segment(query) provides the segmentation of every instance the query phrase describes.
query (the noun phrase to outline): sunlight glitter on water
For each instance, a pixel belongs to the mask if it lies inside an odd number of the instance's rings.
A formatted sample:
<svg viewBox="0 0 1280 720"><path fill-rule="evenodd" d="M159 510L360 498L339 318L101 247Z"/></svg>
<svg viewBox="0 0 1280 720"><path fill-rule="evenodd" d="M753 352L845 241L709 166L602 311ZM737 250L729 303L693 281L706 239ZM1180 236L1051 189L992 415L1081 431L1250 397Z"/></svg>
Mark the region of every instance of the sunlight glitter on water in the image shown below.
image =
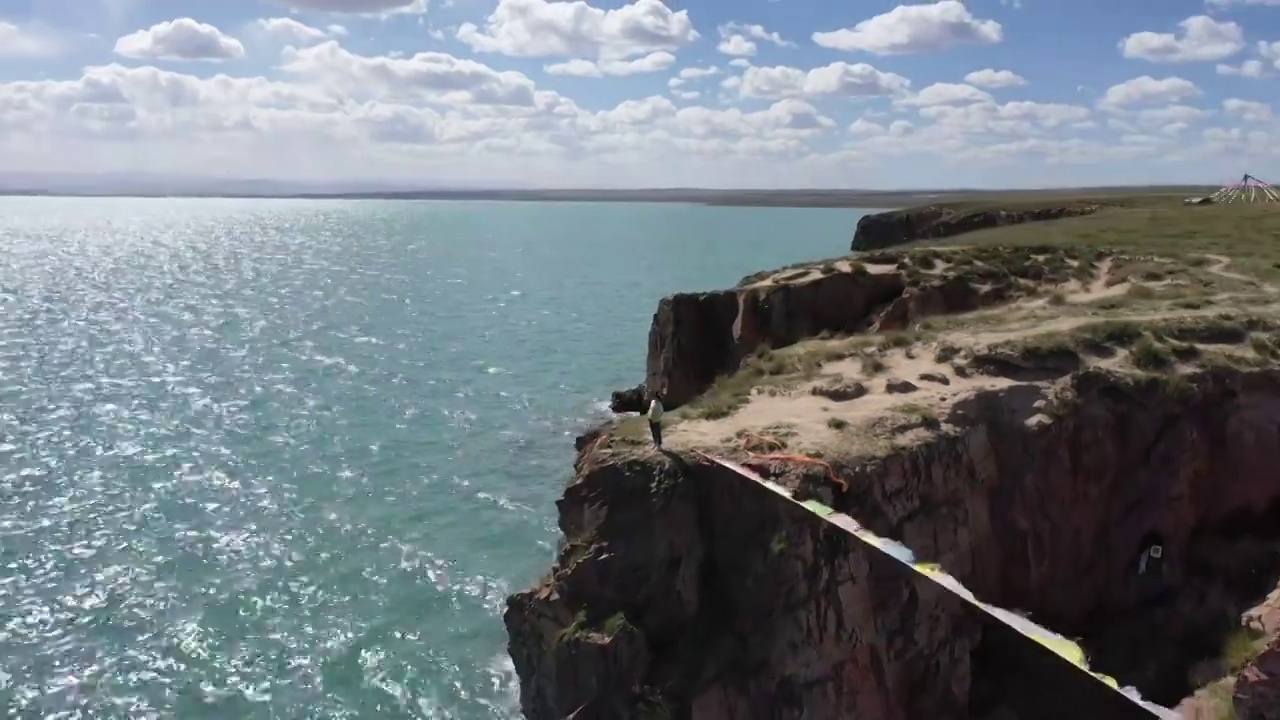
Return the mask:
<svg viewBox="0 0 1280 720"><path fill-rule="evenodd" d="M858 215L845 212L600 205L0 198L0 716L240 718L508 718L514 715L516 680L504 652L503 597L544 572L557 539L553 504L571 467L572 435L603 415L602 394L636 382L653 302L666 292L724 286L757 269L838 253Z"/></svg>
<svg viewBox="0 0 1280 720"><path fill-rule="evenodd" d="M381 326L366 308L378 302L359 281L394 289L397 278L354 245L318 246L310 234L285 235L268 217L175 219L145 216L86 219L89 228L55 234L6 231L0 282L9 301L0 325L0 361L4 370L0 526L6 540L0 559L0 646L5 681L0 703L16 713L78 711L92 715L245 717L273 711L351 718L390 710L423 717L505 717L512 712L512 676L489 661L440 655L452 637L475 635L478 621L492 624L510 585L456 554L421 547L431 536L397 525L397 515L410 508L427 528L437 527L420 477L433 445L446 455L476 428L479 410L423 392L423 335L412 314ZM490 508L542 534L546 527L533 508L483 484L447 494L453 514ZM386 425L385 416L420 416L415 406L442 408L441 426ZM499 623L486 629L488 657L501 649ZM437 387L466 401L474 393L452 381ZM445 620L422 628L416 620L432 611Z"/></svg>

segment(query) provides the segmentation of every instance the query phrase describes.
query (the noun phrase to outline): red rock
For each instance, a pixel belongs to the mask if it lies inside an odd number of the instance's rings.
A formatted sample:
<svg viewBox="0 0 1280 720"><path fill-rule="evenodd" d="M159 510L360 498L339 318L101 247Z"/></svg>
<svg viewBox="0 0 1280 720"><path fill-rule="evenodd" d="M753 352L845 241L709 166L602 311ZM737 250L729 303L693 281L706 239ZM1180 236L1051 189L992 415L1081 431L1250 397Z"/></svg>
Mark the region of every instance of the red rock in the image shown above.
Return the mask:
<svg viewBox="0 0 1280 720"><path fill-rule="evenodd" d="M1233 696L1234 710L1238 720L1280 720L1280 637L1270 643L1269 647L1247 667L1237 675Z"/></svg>

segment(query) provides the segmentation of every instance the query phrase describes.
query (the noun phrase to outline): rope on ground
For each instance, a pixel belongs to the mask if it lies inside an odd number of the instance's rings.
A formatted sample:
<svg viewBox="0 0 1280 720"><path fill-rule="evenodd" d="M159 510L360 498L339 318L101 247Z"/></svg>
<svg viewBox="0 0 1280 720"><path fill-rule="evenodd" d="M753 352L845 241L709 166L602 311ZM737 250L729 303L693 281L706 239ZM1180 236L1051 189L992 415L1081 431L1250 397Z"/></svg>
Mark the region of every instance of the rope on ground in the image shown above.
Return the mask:
<svg viewBox="0 0 1280 720"><path fill-rule="evenodd" d="M753 461L758 462L782 461L821 466L832 483L838 485L843 493L848 490L848 483L837 475L828 462L802 454L779 452L786 445L777 439L753 433L745 433L741 440L741 448ZM758 453L757 449L772 449Z"/></svg>

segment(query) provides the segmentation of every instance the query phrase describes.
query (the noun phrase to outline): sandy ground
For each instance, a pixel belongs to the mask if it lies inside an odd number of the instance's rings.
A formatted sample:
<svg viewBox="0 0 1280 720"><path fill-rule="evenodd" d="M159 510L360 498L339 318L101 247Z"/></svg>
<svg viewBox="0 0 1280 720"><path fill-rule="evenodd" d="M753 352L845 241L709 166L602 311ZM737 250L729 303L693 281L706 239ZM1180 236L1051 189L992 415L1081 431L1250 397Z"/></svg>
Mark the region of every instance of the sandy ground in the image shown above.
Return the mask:
<svg viewBox="0 0 1280 720"><path fill-rule="evenodd" d="M713 420L688 420L672 425L667 432L669 445L679 448L714 448L739 443L744 435L784 436L790 450L799 452L838 449L843 454L879 453L917 443L946 428L947 417L957 404L982 392L999 390L1023 383L1012 379L976 374L961 375L948 363L935 361L937 348L947 345L973 350L1047 333L1064 332L1105 320L1153 321L1178 317L1211 316L1222 312L1217 306L1199 310L1178 309L1118 316L1068 315L1045 318L1046 301L1043 297L973 314L987 316L987 328L1004 316L1009 321L992 330L960 329L940 334L933 342L879 354L887 369L868 376L859 357L824 364L820 378L786 390L758 388L748 402L729 417ZM1066 304L1083 304L1126 294L1130 282L1111 284L1112 260L1104 259L1094 280L1086 286L1076 281L1061 287ZM840 402L814 393L815 388L860 384L865 387L865 395ZM1258 283L1256 279L1226 270L1228 258L1208 256L1215 263L1206 269L1224 277ZM1111 358L1094 362L1099 366L1122 366L1124 351ZM867 265L872 272L897 271L893 265ZM1034 409L1028 412L1027 423L1040 421ZM1037 308L1040 317L1026 316L1027 309ZM1277 306L1256 307L1256 311L1280 310Z"/></svg>

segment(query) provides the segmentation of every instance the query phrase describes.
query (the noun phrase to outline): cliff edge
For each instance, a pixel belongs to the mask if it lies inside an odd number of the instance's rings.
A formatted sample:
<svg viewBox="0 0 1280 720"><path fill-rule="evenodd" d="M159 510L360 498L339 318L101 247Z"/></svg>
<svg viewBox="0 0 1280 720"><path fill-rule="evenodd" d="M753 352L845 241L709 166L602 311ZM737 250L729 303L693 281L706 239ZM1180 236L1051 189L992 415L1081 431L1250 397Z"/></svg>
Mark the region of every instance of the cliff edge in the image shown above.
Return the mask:
<svg viewBox="0 0 1280 720"><path fill-rule="evenodd" d="M645 384L667 389L671 407L665 452L648 448L642 418L622 418L579 438L575 477L557 505L563 540L554 568L534 589L511 596L504 616L528 718L1136 718L1141 717L1274 718L1280 695L1280 473L1280 332L1275 288L1234 270L1225 256L1163 257L1064 247L971 247L858 254L752 276L730 290L664 298L651 330Z"/></svg>

